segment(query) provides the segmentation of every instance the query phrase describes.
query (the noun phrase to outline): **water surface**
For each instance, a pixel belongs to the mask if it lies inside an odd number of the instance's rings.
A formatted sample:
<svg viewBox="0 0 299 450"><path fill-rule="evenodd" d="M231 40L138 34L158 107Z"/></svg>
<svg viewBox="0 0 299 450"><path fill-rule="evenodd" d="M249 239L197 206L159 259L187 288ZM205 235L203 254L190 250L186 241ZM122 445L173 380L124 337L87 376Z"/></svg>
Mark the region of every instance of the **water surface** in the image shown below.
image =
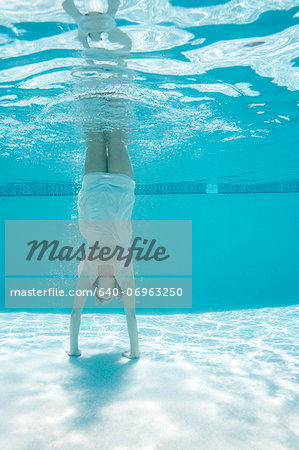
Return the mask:
<svg viewBox="0 0 299 450"><path fill-rule="evenodd" d="M131 75L129 80L122 76L113 80L103 77L103 71L97 73L92 82L107 90L113 89L128 96L134 112L130 149L137 182L172 181L232 182L237 183L284 181L297 179L299 165L297 129L298 125L299 51L299 0L207 1L126 0L122 2L116 16L116 24L132 39L132 51L125 60L127 69ZM32 4L26 0L19 0L0 6L0 51L0 92L2 181L79 181L81 176L85 149L82 127L85 117L77 108L78 78L81 93L87 93L91 90L86 61L77 37L77 27L72 19L63 9L60 1L40 0ZM104 1L75 2L82 13L95 9L105 12L107 7ZM101 113L100 106L95 115L95 128L100 119ZM105 42L100 45L107 50L109 43Z"/></svg>

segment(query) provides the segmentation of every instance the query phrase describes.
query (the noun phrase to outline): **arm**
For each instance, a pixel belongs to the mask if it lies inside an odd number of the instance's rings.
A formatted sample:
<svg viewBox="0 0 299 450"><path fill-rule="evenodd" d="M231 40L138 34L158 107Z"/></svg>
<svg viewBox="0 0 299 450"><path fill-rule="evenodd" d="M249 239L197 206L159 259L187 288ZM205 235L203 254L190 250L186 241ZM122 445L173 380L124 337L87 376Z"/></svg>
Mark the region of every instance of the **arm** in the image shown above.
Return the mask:
<svg viewBox="0 0 299 450"><path fill-rule="evenodd" d="M61 3L66 13L74 19L77 25L79 21L84 15L80 13L80 12L76 7L73 0L65 0ZM89 49L90 47L86 36L79 28L77 36L79 40L85 49ZM89 64L93 65L94 62L91 60L86 60Z"/></svg>
<svg viewBox="0 0 299 450"><path fill-rule="evenodd" d="M117 11L119 6L120 0L108 0L108 7L107 14L112 15L110 16L114 17Z"/></svg>
<svg viewBox="0 0 299 450"><path fill-rule="evenodd" d="M78 39L81 43L85 49L90 49L90 47L88 41L88 40L85 34L81 32L80 28L77 35Z"/></svg>
<svg viewBox="0 0 299 450"><path fill-rule="evenodd" d="M73 0L64 0L62 3L62 5L67 14L71 16L76 21L82 17L82 15L76 7Z"/></svg>
<svg viewBox="0 0 299 450"><path fill-rule="evenodd" d="M138 358L140 355L139 348L137 323L135 311L135 293L134 295L135 286L133 273L131 272L127 279L126 277L122 285L122 290L125 292L122 296L126 317L129 336L130 342L130 351L123 352L123 356L131 359L134 358ZM131 287L133 294L132 296L127 295L127 289Z"/></svg>
<svg viewBox="0 0 299 450"><path fill-rule="evenodd" d="M81 352L78 346L78 338L80 326L81 318L81 314L87 297L87 293L83 296L76 296L75 294L73 309L71 314L70 329L70 346L67 352L69 356L80 356ZM88 278L84 278L80 277L75 290L86 290L91 288Z"/></svg>
<svg viewBox="0 0 299 450"><path fill-rule="evenodd" d="M124 32L118 28L114 28L106 34L108 34L108 40L112 43L116 43L122 45L121 49L116 51L118 52L124 56L129 56L131 49L132 45L132 41L130 37Z"/></svg>

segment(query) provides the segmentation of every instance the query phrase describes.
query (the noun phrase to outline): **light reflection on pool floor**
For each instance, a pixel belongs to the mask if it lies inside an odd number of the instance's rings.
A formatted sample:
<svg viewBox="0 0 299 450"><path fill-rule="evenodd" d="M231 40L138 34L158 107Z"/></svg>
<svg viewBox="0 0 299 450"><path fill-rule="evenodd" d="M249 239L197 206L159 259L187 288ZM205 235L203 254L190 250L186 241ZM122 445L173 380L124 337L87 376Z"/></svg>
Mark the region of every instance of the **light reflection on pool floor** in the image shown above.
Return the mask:
<svg viewBox="0 0 299 450"><path fill-rule="evenodd" d="M68 358L64 351L68 341L69 316L54 314L0 313L1 416L0 435L1 448L10 449L62 449L217 449L295 449L298 441L296 434L296 407L298 403L296 380L296 347L298 307L287 307L217 313L152 316L138 315L142 356L139 361L129 361L120 356L128 341L124 316L83 314L80 338L81 358Z"/></svg>

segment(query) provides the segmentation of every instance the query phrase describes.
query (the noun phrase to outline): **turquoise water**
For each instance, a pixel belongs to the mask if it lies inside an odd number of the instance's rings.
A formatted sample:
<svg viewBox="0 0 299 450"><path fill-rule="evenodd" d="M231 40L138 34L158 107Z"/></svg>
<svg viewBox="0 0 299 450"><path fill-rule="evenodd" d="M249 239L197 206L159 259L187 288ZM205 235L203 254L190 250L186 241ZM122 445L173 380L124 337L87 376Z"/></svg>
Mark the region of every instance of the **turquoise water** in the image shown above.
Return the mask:
<svg viewBox="0 0 299 450"><path fill-rule="evenodd" d="M132 49L117 77L112 77L117 52L105 41L89 51L98 63L97 71L89 63L77 36L77 26L58 1L40 0L31 6L24 0L1 6L0 50L1 180L0 186L1 224L4 236L4 219L77 219L76 194L81 182L85 153L83 126L95 129L101 126L105 111L100 103L88 110L78 107L78 96L100 89L126 95L130 106L130 152L137 184L136 203L132 219L193 220L193 311L203 311L289 305L298 302L299 203L298 100L299 76L299 2L294 0L206 2L153 0L121 2L116 18L116 25L132 39ZM75 2L82 13L95 9L105 11L106 3L101 1L79 2ZM256 192L256 194L222 194L233 191L235 185L238 192ZM4 273L4 240L0 270ZM103 70L103 65L110 65L110 71ZM192 191L210 194L187 194Z"/></svg>

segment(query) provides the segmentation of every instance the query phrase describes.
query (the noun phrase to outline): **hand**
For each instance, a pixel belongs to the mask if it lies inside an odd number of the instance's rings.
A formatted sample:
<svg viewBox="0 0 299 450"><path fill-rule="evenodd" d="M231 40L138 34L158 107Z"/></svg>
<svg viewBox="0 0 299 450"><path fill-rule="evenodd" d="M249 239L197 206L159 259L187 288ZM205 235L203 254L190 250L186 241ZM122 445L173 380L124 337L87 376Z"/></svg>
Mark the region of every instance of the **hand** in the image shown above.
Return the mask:
<svg viewBox="0 0 299 450"><path fill-rule="evenodd" d="M73 352L66 350L65 350L69 357L70 356L81 356L81 351L79 348L77 351L73 351Z"/></svg>
<svg viewBox="0 0 299 450"><path fill-rule="evenodd" d="M123 352L122 355L123 356L129 359L138 359L140 356L139 352L137 355L130 353L132 352L128 350L128 351Z"/></svg>

